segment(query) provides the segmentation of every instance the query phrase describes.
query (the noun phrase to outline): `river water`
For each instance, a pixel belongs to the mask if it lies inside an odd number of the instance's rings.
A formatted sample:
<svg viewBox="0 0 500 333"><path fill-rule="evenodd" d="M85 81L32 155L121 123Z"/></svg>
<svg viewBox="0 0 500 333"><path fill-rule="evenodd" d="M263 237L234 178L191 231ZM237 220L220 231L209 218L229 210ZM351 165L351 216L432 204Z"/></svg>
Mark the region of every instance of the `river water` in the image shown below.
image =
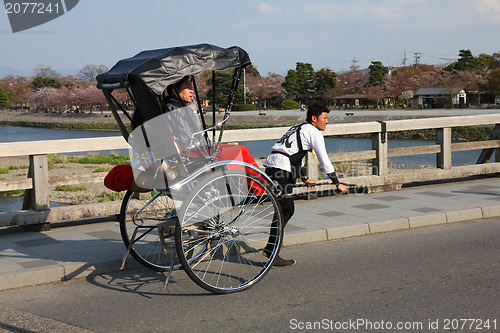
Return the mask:
<svg viewBox="0 0 500 333"><path fill-rule="evenodd" d="M357 151L372 150L372 144L371 139L365 138L345 138L326 137L325 142L328 153L350 152ZM425 165L432 166L436 165L436 154L424 154L422 155L391 157L389 159L389 163L412 167ZM249 150L256 159L268 155L270 149L276 140L262 140L260 141L251 141L243 143ZM457 166L471 164L475 163L482 150L474 150L474 151L452 152L452 162L453 166ZM430 145L435 145L435 141L425 140L409 140L393 139L388 141L388 148L397 148Z"/></svg>

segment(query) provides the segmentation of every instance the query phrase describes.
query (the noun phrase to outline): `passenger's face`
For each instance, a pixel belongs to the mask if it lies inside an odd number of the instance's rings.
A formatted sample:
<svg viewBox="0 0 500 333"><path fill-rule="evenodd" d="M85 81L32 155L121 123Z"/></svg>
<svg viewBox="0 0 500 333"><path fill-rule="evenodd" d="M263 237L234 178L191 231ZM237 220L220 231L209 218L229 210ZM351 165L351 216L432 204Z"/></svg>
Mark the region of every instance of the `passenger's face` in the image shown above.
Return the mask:
<svg viewBox="0 0 500 333"><path fill-rule="evenodd" d="M183 80L183 81L180 87L179 95L182 100L187 103L191 103L193 100L193 93L194 95L193 84L187 80Z"/></svg>
<svg viewBox="0 0 500 333"><path fill-rule="evenodd" d="M318 130L323 131L326 129L326 125L328 124L328 114L327 112L323 112L320 116L312 116L312 125L316 127Z"/></svg>

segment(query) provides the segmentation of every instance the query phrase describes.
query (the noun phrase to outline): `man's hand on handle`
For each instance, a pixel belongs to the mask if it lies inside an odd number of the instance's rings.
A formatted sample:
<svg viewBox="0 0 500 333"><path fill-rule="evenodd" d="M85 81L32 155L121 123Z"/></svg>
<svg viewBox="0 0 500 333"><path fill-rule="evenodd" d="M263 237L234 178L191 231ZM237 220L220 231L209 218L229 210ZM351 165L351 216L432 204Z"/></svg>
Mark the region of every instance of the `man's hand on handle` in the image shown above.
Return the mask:
<svg viewBox="0 0 500 333"><path fill-rule="evenodd" d="M318 182L311 179L308 179L303 181L307 186L310 189L314 189L316 185L320 184ZM347 193L348 189L348 188L345 184L339 183L341 184L337 185L337 189L343 193Z"/></svg>
<svg viewBox="0 0 500 333"><path fill-rule="evenodd" d="M344 184L340 183L342 184L337 185L337 189L343 193L346 193L348 191L348 187Z"/></svg>
<svg viewBox="0 0 500 333"><path fill-rule="evenodd" d="M318 185L319 183L311 179L308 179L303 181L307 186L309 188L315 188L315 185Z"/></svg>

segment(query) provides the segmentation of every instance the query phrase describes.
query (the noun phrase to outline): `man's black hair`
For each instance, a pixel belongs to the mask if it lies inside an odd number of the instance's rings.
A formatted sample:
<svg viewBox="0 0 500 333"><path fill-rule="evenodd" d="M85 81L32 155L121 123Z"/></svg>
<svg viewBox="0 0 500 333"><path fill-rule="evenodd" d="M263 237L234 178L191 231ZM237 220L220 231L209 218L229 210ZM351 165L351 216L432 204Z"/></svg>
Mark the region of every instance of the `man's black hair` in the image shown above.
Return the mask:
<svg viewBox="0 0 500 333"><path fill-rule="evenodd" d="M312 117L313 115L317 117L318 117L324 112L329 113L330 111L326 105L327 104L325 104L321 102L315 102L315 103L309 106L307 112L306 121L310 123L312 122Z"/></svg>

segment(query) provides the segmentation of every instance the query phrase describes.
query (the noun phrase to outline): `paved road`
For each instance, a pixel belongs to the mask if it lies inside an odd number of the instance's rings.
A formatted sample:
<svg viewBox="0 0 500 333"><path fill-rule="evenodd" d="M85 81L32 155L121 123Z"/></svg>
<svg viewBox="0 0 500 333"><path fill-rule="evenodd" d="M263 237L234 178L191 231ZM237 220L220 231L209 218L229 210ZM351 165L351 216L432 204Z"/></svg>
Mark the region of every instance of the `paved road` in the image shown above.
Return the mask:
<svg viewBox="0 0 500 333"><path fill-rule="evenodd" d="M500 283L500 219L496 218L353 238L339 241L288 247L285 254L299 260L295 267L272 270L259 284L244 292L227 295L210 295L190 281L182 271L174 271L172 285L160 292L163 276L146 270L99 275L82 280L4 291L0 292L0 328L7 325L44 332L85 332L82 328L99 332L235 332L283 332L320 322L322 328L350 328L350 332L368 332L380 328L377 332L398 331L395 325L406 325L405 332L452 331L453 325L477 326L489 319L490 330L484 328L481 332L492 332L495 319L498 331L500 327L499 287ZM476 319L474 322L447 321L453 319ZM439 330L429 329L429 325L438 325ZM444 328L449 323L450 331Z"/></svg>

